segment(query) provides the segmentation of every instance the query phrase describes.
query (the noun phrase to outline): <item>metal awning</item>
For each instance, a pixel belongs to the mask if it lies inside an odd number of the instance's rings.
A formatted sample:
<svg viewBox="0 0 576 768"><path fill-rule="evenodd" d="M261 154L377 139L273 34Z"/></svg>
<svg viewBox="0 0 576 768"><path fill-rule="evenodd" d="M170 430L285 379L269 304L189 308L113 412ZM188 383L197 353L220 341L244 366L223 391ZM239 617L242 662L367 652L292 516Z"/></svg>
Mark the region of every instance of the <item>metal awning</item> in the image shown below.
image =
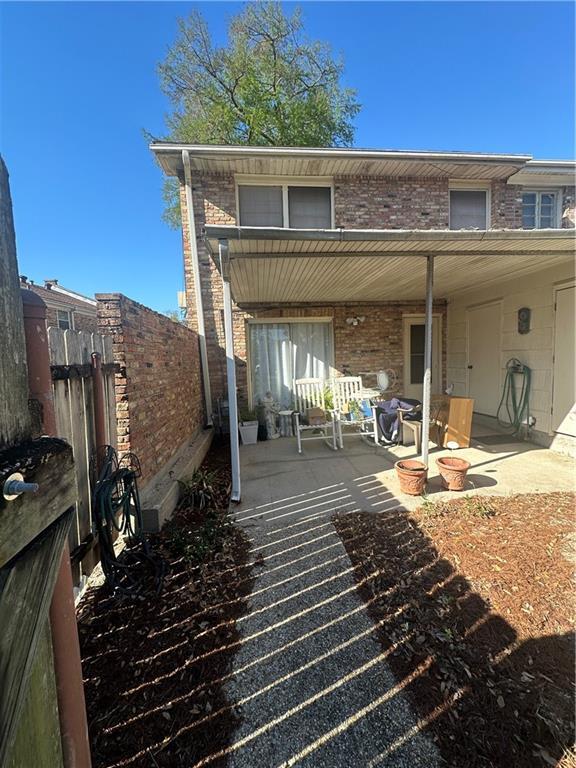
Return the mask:
<svg viewBox="0 0 576 768"><path fill-rule="evenodd" d="M314 303L424 299L425 292L426 256L435 256L435 295L444 299L459 292L516 277L519 273L526 274L574 259L575 234L569 230L445 231L421 230L300 230L228 226L205 226L205 236L211 254L217 254L220 239L228 242L231 290L235 301L241 304L270 303Z"/></svg>

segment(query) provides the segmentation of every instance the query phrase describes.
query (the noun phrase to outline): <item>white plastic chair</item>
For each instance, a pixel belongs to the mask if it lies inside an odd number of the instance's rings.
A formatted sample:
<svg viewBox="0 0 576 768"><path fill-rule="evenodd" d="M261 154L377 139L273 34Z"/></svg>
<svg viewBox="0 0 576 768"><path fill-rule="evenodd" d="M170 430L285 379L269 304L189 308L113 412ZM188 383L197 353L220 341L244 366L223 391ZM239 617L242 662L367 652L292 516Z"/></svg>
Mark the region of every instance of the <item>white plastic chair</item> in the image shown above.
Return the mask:
<svg viewBox="0 0 576 768"><path fill-rule="evenodd" d="M371 405L371 417L362 416L357 419L349 421L342 418L342 414L348 409L348 404L353 400L360 402L364 399L362 381L361 377L343 376L330 379L330 387L333 397L334 408L337 420L338 442L339 447L343 449L343 427L353 427L356 433L378 445L378 433L376 417L376 408Z"/></svg>
<svg viewBox="0 0 576 768"><path fill-rule="evenodd" d="M313 378L294 379L293 389L295 398L295 430L297 439L298 453L302 454L302 445L303 441L322 439L329 447L336 451L338 447L337 438L338 429L335 411L330 412L331 416L321 424L311 425L302 423L301 417L305 415L308 408L320 408L326 415L324 392L325 384L324 380ZM310 435L303 440L302 433L319 432L319 435Z"/></svg>

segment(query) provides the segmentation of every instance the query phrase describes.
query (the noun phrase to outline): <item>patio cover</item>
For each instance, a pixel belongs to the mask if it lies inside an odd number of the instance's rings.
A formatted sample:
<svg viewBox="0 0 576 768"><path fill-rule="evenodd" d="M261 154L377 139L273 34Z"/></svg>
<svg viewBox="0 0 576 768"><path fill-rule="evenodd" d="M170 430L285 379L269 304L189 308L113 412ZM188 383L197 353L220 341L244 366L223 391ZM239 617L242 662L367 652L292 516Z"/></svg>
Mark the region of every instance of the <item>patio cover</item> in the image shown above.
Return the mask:
<svg viewBox="0 0 576 768"><path fill-rule="evenodd" d="M427 230L304 230L227 226L206 226L205 235L210 252L217 257L219 240L227 240L232 298L239 304L274 303L318 303L425 299L427 256L434 256L434 292L439 297L446 298L467 289L479 287L545 268L574 258L574 233L570 230L441 231Z"/></svg>
<svg viewBox="0 0 576 768"><path fill-rule="evenodd" d="M232 465L232 500L240 501L241 490L237 419L236 378L232 325L232 300L244 306L255 304L342 302L425 299L425 342L422 421L422 463L428 464L432 354L432 317L433 293L444 298L461 291L500 281L574 258L574 233L568 230L449 231L333 230L307 230L209 225L204 229L207 246L222 276L223 288Z"/></svg>

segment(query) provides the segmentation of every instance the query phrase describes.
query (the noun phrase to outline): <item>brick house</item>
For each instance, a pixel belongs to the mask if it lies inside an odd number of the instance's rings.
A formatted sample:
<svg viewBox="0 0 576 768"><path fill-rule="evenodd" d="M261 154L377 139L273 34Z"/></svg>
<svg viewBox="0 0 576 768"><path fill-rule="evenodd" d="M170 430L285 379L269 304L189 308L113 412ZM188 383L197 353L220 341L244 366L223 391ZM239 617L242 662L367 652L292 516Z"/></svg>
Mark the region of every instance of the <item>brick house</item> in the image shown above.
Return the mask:
<svg viewBox="0 0 576 768"><path fill-rule="evenodd" d="M269 388L280 402L289 405L293 377L361 374L370 385L377 370L391 369L395 374L391 393L422 398L425 361L425 311L427 276L434 279L430 302L432 392L441 392L451 383L454 393L475 398L476 413L495 419L508 358L518 358L532 369L531 417L536 421L530 435L544 444L564 444L576 435L574 400L574 162L532 160L530 156L337 149L195 146L155 143L150 146L165 173L180 180L188 323L198 331L205 361L204 382L208 400L227 396L228 387L225 325L229 308L228 358L233 354L239 405L254 405ZM529 309L520 325L517 311Z"/></svg>
<svg viewBox="0 0 576 768"><path fill-rule="evenodd" d="M98 329L97 324L96 300L59 285L58 280L54 279L46 279L43 286L36 284L25 276L20 276L21 287L31 290L42 298L46 305L47 317L47 325L61 328L65 330L69 329L97 333Z"/></svg>

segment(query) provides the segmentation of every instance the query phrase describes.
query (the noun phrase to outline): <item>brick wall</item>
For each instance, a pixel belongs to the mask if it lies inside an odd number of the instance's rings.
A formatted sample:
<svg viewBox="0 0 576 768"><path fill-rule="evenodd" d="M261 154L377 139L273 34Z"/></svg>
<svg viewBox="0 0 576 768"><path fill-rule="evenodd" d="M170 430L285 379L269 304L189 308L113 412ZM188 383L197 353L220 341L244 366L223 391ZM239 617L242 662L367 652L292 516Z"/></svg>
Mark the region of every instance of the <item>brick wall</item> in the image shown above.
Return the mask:
<svg viewBox="0 0 576 768"><path fill-rule="evenodd" d="M397 375L397 385L389 394L402 394L404 389L403 371L404 357L403 316L413 314L424 314L424 301L406 301L375 304L318 305L295 307L256 308L248 311L237 309L234 314L234 346L237 365L237 381L239 402L244 406L248 402L247 332L247 318L274 318L331 317L334 341L334 366L336 375L357 375L362 372L393 368ZM447 325L446 302L441 300L434 303L434 312L442 316L442 390L446 381L446 331ZM355 326L346 323L346 317L365 316L364 322ZM376 381L365 378L366 386L375 386Z"/></svg>
<svg viewBox="0 0 576 768"><path fill-rule="evenodd" d="M120 371L115 378L118 448L121 453L131 451L137 454L142 464L143 484L152 478L176 452L184 442L194 436L204 424L203 398L197 334L192 330L120 294L96 294L99 332L113 334L114 361L120 365Z"/></svg>
<svg viewBox="0 0 576 768"><path fill-rule="evenodd" d="M394 228L444 229L448 227L449 201L448 179L398 179L365 176L361 177L335 177L335 226L349 228ZM353 310L353 306L306 307L296 311L334 316L336 368L342 372L392 367L402 375L402 312L424 312L422 303L390 303L381 305L362 306L362 312ZM223 307L221 278L206 248L202 235L204 224L236 224L236 202L233 174L197 174L193 179L193 194L198 251L200 261L210 379L214 398L226 396L226 365L224 348ZM521 187L494 180L491 184L491 229L512 229L521 227ZM245 401L247 390L247 361L245 322L248 317L263 313L279 316L283 313L294 314L294 308L259 309L250 312L234 307L235 352L238 364L239 397ZM197 330L194 289L185 197L182 188L183 242L189 326ZM364 325L350 328L341 319L350 314L365 314L368 319ZM566 189L565 202L569 197L573 216L574 189ZM378 333L380 347L373 342ZM445 314L444 302L438 305Z"/></svg>
<svg viewBox="0 0 576 768"><path fill-rule="evenodd" d="M336 177L334 181L334 206L336 227L378 229L448 229L449 196L447 179L422 179L355 176L356 177Z"/></svg>

